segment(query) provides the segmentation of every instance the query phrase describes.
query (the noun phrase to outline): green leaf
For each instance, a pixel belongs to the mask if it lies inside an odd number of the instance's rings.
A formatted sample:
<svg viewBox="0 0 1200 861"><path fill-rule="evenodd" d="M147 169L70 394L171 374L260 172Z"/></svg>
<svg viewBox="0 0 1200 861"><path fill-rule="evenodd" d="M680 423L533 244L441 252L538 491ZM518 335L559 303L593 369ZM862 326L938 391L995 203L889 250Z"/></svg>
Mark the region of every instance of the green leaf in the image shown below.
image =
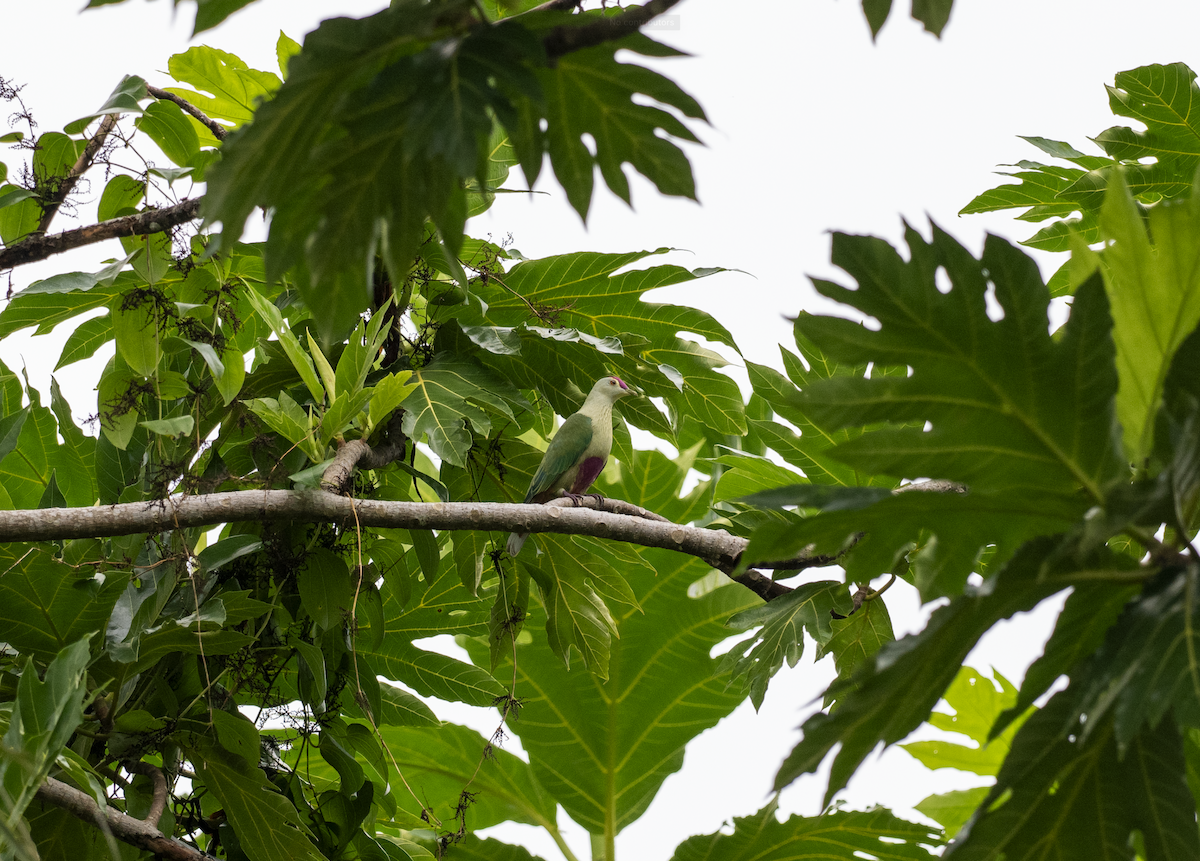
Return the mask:
<svg viewBox="0 0 1200 861"><path fill-rule="evenodd" d="M726 362L721 356L677 336L686 332L737 349L731 334L707 313L691 308L646 302L642 297L652 289L691 282L719 270L688 270L673 264L622 272L626 267L669 249L619 254L578 253L518 263L500 279L471 285L487 309L455 308L458 323L481 339L478 326L509 328L520 340L519 352L506 348L501 355L489 354L486 364L505 373L518 387L539 389L559 416L573 413L595 380L615 371L650 396L663 398L680 416L690 416L719 434L743 434L746 429L742 395L733 382L715 371ZM672 432L657 411L643 399L625 399L619 409L631 423L669 438ZM657 369L660 365L670 365L684 381L682 392L675 381Z"/></svg>
<svg viewBox="0 0 1200 861"><path fill-rule="evenodd" d="M301 49L301 45L297 42L289 37L281 30L276 45L276 52L281 78L286 80L287 74L287 64L291 57L299 53Z"/></svg>
<svg viewBox="0 0 1200 861"><path fill-rule="evenodd" d="M243 715L214 710L211 715L219 743L224 750L232 754L246 765L257 766L260 755L260 745L259 732L253 723Z"/></svg>
<svg viewBox="0 0 1200 861"><path fill-rule="evenodd" d="M876 38L891 11L892 0L862 0L863 13L866 18L872 34L872 39Z"/></svg>
<svg viewBox="0 0 1200 861"><path fill-rule="evenodd" d="M206 547L195 556L205 572L211 572L237 559L258 551L262 548L262 541L258 536L243 534L228 537Z"/></svg>
<svg viewBox="0 0 1200 861"><path fill-rule="evenodd" d="M901 740L920 725L953 680L960 665L981 636L999 620L1030 609L1056 590L1037 579L1042 561L1056 542L1044 538L1025 545L998 573L986 589L969 590L933 613L923 631L886 645L849 680L838 679L825 694L841 703L831 714L819 713L804 722L802 740L785 760L775 780L775 789L781 789L802 775L816 770L835 746L841 746L834 758L825 798L826 802L842 789L864 758L882 741L886 746Z"/></svg>
<svg viewBox="0 0 1200 861"><path fill-rule="evenodd" d="M41 217L41 208L37 199L31 195L21 195L15 198L9 197L6 205L0 208L0 243L11 245L19 241L36 229ZM0 193L6 196L26 191L15 186L0 186Z"/></svg>
<svg viewBox="0 0 1200 861"><path fill-rule="evenodd" d="M105 314L84 321L68 336L54 370L56 371L68 365L91 357L101 346L114 338L111 315Z"/></svg>
<svg viewBox="0 0 1200 861"><path fill-rule="evenodd" d="M179 106L170 101L161 100L152 102L135 122L138 129L146 134L160 148L170 161L177 165L186 166L190 164L199 149L199 138L192 124Z"/></svg>
<svg viewBox="0 0 1200 861"><path fill-rule="evenodd" d="M992 729L1003 712L1017 704L1017 690L1002 676L993 669L993 674L1001 687L999 693L991 681L970 667L963 667L943 695L943 699L954 711L953 715L935 711L928 720L931 725L946 732L963 734L976 743L977 748L940 740L915 742L899 745L930 769L949 767L985 776L996 776L1010 750L1012 739L1027 716L1028 712L1009 724L1002 734L993 734Z"/></svg>
<svg viewBox="0 0 1200 861"><path fill-rule="evenodd" d="M698 143L694 134L667 107L688 117L706 119L698 103L668 79L644 67L615 61L615 52L622 46L617 42L570 53L558 59L554 69L539 72L546 103L546 142L554 171L571 204L585 221L592 196L593 170L598 166L609 189L627 203L631 202L629 183L622 166L627 163L651 181L662 194L695 198L694 181L686 155L669 138ZM594 141L595 153L590 152L581 138L589 134Z"/></svg>
<svg viewBox="0 0 1200 861"><path fill-rule="evenodd" d="M307 556L297 575L298 588L303 606L321 630L326 630L342 624L344 619L351 611L354 590L345 560L328 550L317 548Z"/></svg>
<svg viewBox="0 0 1200 861"><path fill-rule="evenodd" d="M309 415L284 392L280 390L278 401L270 398L247 399L243 401L249 409L273 430L281 435L290 442L297 445L315 462L322 462L324 451L313 436Z"/></svg>
<svg viewBox="0 0 1200 861"><path fill-rule="evenodd" d="M197 8L192 37L199 33L215 27L220 24L233 13L249 5L257 0L197 0Z"/></svg>
<svg viewBox="0 0 1200 861"><path fill-rule="evenodd" d="M1193 656L1198 636L1192 621L1197 611L1196 582L1200 575L1194 566L1181 571L1164 574L1144 588L1142 594L1127 604L1106 639L1105 648L1108 660L1088 667L1079 677L1080 708L1086 708L1090 720L1113 715L1112 731L1118 743L1125 746L1143 725L1158 726L1169 709L1174 708L1177 719L1184 727L1200 724L1200 690Z"/></svg>
<svg viewBox="0 0 1200 861"><path fill-rule="evenodd" d="M726 655L721 668L731 673L730 684L748 688L756 711L761 707L769 681L786 661L793 668L803 655L805 630L820 647L827 643L832 635L830 610L845 605L845 584L835 581L817 581L799 586L792 591L763 605L742 612L729 619L728 625L735 630L744 631L762 626L760 631L736 644Z"/></svg>
<svg viewBox="0 0 1200 861"><path fill-rule="evenodd" d="M381 250L395 279L401 280L415 254L426 217L430 217L453 250L459 248L467 200L460 182L475 175L480 149L491 133L491 114L512 115L513 108L500 86L537 89L523 61L541 47L521 26L478 27L449 42L441 41L444 24L469 6L464 0L434 7L401 3L365 19L330 19L305 37L305 49L289 60L289 77L275 98L261 106L254 124L225 144L222 161L210 171L206 210L223 223L227 236L239 234L254 205L270 206L274 211L268 248L273 271L281 272L303 262L299 289L326 337L349 323L370 301L369 261ZM332 159L324 146L330 135L346 133L353 146L340 146ZM286 161L276 157L283 150L292 153Z"/></svg>
<svg viewBox="0 0 1200 861"><path fill-rule="evenodd" d="M1175 352L1200 321L1200 252L1193 238L1200 229L1200 198L1175 205L1152 207L1146 225L1119 172L1113 172L1101 211L1100 226L1105 238L1114 241L1103 251L1103 273L1113 317L1113 335L1119 384L1116 402L1117 414L1123 429L1126 455L1131 462L1141 464L1153 446L1154 420L1162 398L1163 386Z"/></svg>
<svg viewBox="0 0 1200 861"><path fill-rule="evenodd" d="M480 830L507 820L556 829L556 806L554 800L539 783L528 764L509 752L493 747L475 731L450 723L438 727L386 727L381 730L384 742L407 780L422 787L422 797L442 821L452 821L464 786L470 782L473 790L479 793L467 814L471 830ZM400 809L408 814L409 827L422 827L419 803L402 790L392 793ZM492 755L481 763L481 753L489 748Z"/></svg>
<svg viewBox="0 0 1200 861"><path fill-rule="evenodd" d="M280 858L291 858L300 861L321 861L324 857L311 842L298 811L288 799L276 791L256 763L249 765L227 757L211 744L197 751L193 758L198 778L218 800L234 830L239 844L251 861L275 861Z"/></svg>
<svg viewBox="0 0 1200 861"><path fill-rule="evenodd" d="M996 720L992 732L997 734L1023 713L1063 675L1078 675L1077 667L1099 648L1128 601L1138 592L1138 587L1131 585L1122 587L1104 583L1083 584L1074 587L1056 621L1054 630L1043 651L1027 671L1016 702Z"/></svg>
<svg viewBox="0 0 1200 861"><path fill-rule="evenodd" d="M124 451L130 443L138 426L138 408L136 396L140 382L119 354L109 361L101 375L98 388L99 413L103 435L114 448Z"/></svg>
<svg viewBox="0 0 1200 861"><path fill-rule="evenodd" d="M413 548L427 584L436 581L441 565L441 552L437 539L431 530L415 529L408 529L412 542Z"/></svg>
<svg viewBox="0 0 1200 861"><path fill-rule="evenodd" d="M936 36L940 36L949 19L954 0L912 0L912 17L923 24L925 30Z"/></svg>
<svg viewBox="0 0 1200 861"><path fill-rule="evenodd" d="M1018 733L994 787L946 857L959 861L995 857L999 851L1012 858L1035 856L1069 844L1074 858L1125 857L1133 829L1141 830L1148 858L1193 859L1200 851L1200 840L1195 823L1195 807L1185 781L1181 739L1172 721L1161 721L1156 730L1143 729L1120 757L1109 722L1088 717L1086 741L1073 714L1072 690L1057 693Z"/></svg>
<svg viewBox="0 0 1200 861"><path fill-rule="evenodd" d="M391 373L379 380L371 389L371 399L369 409L369 428L372 429L384 423L392 413L413 391L419 383L413 380L410 372L399 373Z"/></svg>
<svg viewBox="0 0 1200 861"><path fill-rule="evenodd" d="M41 679L32 662L27 662L17 684L16 696L3 738L5 756L0 759L0 785L5 797L4 823L10 830L19 825L21 817L82 718L82 703L86 688L86 670L90 657L88 640L86 636L57 651Z"/></svg>
<svg viewBox="0 0 1200 861"><path fill-rule="evenodd" d="M492 426L489 410L513 419L515 409L527 409L528 405L518 391L488 370L472 363L452 358L441 358L413 373L409 383L415 387L401 405L405 410L402 432L416 441L426 436L434 453L455 466L464 466L467 451L472 445L471 430L486 435Z"/></svg>
<svg viewBox="0 0 1200 861"><path fill-rule="evenodd" d="M98 219L102 221L134 212L145 195L145 183L125 174L117 174L106 184L98 205Z"/></svg>
<svg viewBox="0 0 1200 861"><path fill-rule="evenodd" d="M112 326L118 352L133 372L142 377L153 376L162 355L158 327L158 314L153 302L143 300L134 305L132 297L128 297L111 308Z"/></svg>
<svg viewBox="0 0 1200 861"><path fill-rule="evenodd" d="M709 835L692 837L680 844L671 861L784 861L788 859L869 857L885 861L924 861L938 857L929 848L942 842L934 829L902 820L882 808L864 812L830 811L819 817L791 816L781 823L776 817L776 804L772 802L759 812L747 817L735 817L733 834L718 832Z"/></svg>
<svg viewBox="0 0 1200 861"><path fill-rule="evenodd" d="M494 838L481 838L473 834L469 834L462 840L454 844L455 855L465 861L542 861L541 856L534 855L523 846L505 843Z"/></svg>
<svg viewBox="0 0 1200 861"><path fill-rule="evenodd" d="M206 46L193 46L183 53L174 55L168 60L168 70L176 80L192 86L195 90L180 88L167 88L169 92L179 95L197 107L208 117L237 126L249 121L259 100L268 98L279 85L279 79L271 73L251 69L235 55Z"/></svg>
<svg viewBox="0 0 1200 861"><path fill-rule="evenodd" d="M1195 73L1182 62L1168 65L1148 65L1116 74L1114 86L1107 87L1110 107L1118 115L1130 118L1145 126L1144 132L1118 125L1091 138L1104 149L1108 157L1086 156L1067 144L1038 137L1023 138L1050 155L1070 161L1084 170L1022 161L1019 165L1025 171L1011 174L1020 181L1018 185L1003 185L982 193L962 210L962 214L1018 207L1030 207L1017 218L1030 221L1058 219L1023 244L1047 250L1067 251L1069 234L1074 229L1089 245L1101 241L1096 219L1115 167L1119 164L1134 198L1145 204L1189 195L1200 158L1200 122L1195 118L1200 99ZM1081 218L1066 218L1073 211L1080 212Z"/></svg>
<svg viewBox="0 0 1200 861"><path fill-rule="evenodd" d="M370 391L360 391L356 393L344 393L335 398L321 419L319 441L323 446L327 445L335 438L340 438L360 416L371 395Z"/></svg>
<svg viewBox="0 0 1200 861"><path fill-rule="evenodd" d="M518 734L538 780L575 820L594 834L617 833L643 813L666 778L681 767L685 744L733 710L743 699L742 693L729 689L711 649L730 635L723 622L737 612L757 604L759 600L734 584L690 598L687 587L705 575L705 565L666 551L644 550L637 553L654 571L633 569L628 578L641 611L621 606L614 615L620 635L611 641L607 681L592 674L568 669L546 645L533 617L525 627L535 642L518 644L516 690L526 698L512 730ZM468 641L473 659L481 663L490 660L490 650L484 642Z"/></svg>
<svg viewBox="0 0 1200 861"><path fill-rule="evenodd" d="M37 508L51 482L52 476L56 476L56 483L69 505L88 505L95 501L91 475L82 458L86 451L76 447L78 439L71 434L72 425L65 430L63 436L72 438L72 442L58 443L58 423L52 411L39 405L35 395L26 419L21 423L16 446L0 463L0 480L15 506L28 509ZM16 428L9 428L10 434Z"/></svg>
<svg viewBox="0 0 1200 861"><path fill-rule="evenodd" d="M844 618L833 618L830 623L831 634L826 642L818 642L817 660L828 654L833 654L839 679L850 679L858 668L873 658L882 647L895 640L889 612L884 602L878 594L874 599L864 601L860 607Z"/></svg>
<svg viewBox="0 0 1200 861"><path fill-rule="evenodd" d="M278 308L255 291L250 289L245 295L258 314L268 325L279 340L281 347L307 387L316 405L323 406L325 402L325 392L319 380L311 357L303 351L296 336L289 327L285 326L283 317Z"/></svg>
<svg viewBox="0 0 1200 861"><path fill-rule="evenodd" d="M64 508L67 504L66 500L62 492L59 488L56 477L56 471L52 470L45 490L37 506L39 509L58 508Z"/></svg>
<svg viewBox="0 0 1200 861"><path fill-rule="evenodd" d="M914 809L938 823L944 828L945 839L952 839L957 835L989 793L989 787L979 787L971 789L957 790L928 796L916 805Z"/></svg>
<svg viewBox="0 0 1200 861"><path fill-rule="evenodd" d="M311 331L306 332L309 349L309 353L323 384L328 398L331 403L336 400L338 394L335 374L329 362L312 336Z"/></svg>
<svg viewBox="0 0 1200 861"><path fill-rule="evenodd" d="M963 481L974 491L1012 489L1074 497L1081 489L1091 500L1102 500L1104 485L1124 476L1125 468L1114 442L1113 398L1117 383L1110 369L1113 355L1107 303L1096 281L1080 289L1062 337L1053 341L1048 334L1048 295L1032 260L999 238L989 237L979 262L936 226L931 245L910 229L906 235L912 258L906 263L882 240L836 234L832 260L859 281L855 291L823 281L814 282L822 295L850 304L882 325L876 333L841 318L809 317L797 323L827 354L840 361L910 366L912 375L867 380L838 378L810 385L800 399L814 421L831 428L868 425L878 421L918 423L915 427L887 429L834 447L834 456L862 469L896 475L928 475ZM983 301L991 279L1004 319L990 321ZM944 295L933 282L936 267L944 267L953 286ZM927 433L918 424L932 423Z"/></svg>
<svg viewBox="0 0 1200 861"><path fill-rule="evenodd" d="M408 586L398 563L384 569L384 606L383 637L378 637L369 625L359 627L359 652L367 656L382 676L401 682L421 695L489 707L506 690L485 671L456 659L417 647L413 641L442 634L480 635L485 631L486 607L463 587L453 566L443 566L437 578L415 597L403 597ZM377 649L363 647L374 640L382 643ZM373 554L384 550L376 544ZM416 566L413 559L408 567Z"/></svg>
<svg viewBox="0 0 1200 861"><path fill-rule="evenodd" d="M208 363L210 370L214 375L214 381L225 405L230 405L241 391L246 376L245 359L240 349L233 342L228 342L225 350L220 358L222 372L217 376L215 364Z"/></svg>
<svg viewBox="0 0 1200 861"><path fill-rule="evenodd" d="M1176 182L1188 187L1200 161L1200 122L1195 115L1200 106L1200 89L1196 83L1196 74L1182 62L1166 65L1152 64L1116 74L1112 87L1106 87L1112 112L1145 124L1145 131L1137 132L1125 127L1114 127L1097 136L1096 140L1111 157L1124 161L1155 160L1148 172L1155 185Z"/></svg>
<svg viewBox="0 0 1200 861"><path fill-rule="evenodd" d="M16 410L0 417L0 462L17 446L24 424L30 414L31 410L27 408Z"/></svg>
<svg viewBox="0 0 1200 861"><path fill-rule="evenodd" d="M191 435L195 425L194 417L190 414L167 419L141 421L140 425L155 434L177 438Z"/></svg>
<svg viewBox="0 0 1200 861"><path fill-rule="evenodd" d="M0 192L0 209L7 207L13 206L23 201L35 198L36 194L32 191L14 186L4 186L4 191Z"/></svg>
<svg viewBox="0 0 1200 861"><path fill-rule="evenodd" d="M574 552L568 543L555 536L541 544L544 552L535 559L521 559L520 564L538 585L546 613L547 644L569 668L572 646L578 651L586 668L601 679L607 679L612 635L616 633L617 626L607 606L588 582Z"/></svg>
<svg viewBox="0 0 1200 861"><path fill-rule="evenodd" d="M95 113L68 124L64 129L68 135L77 135L84 131L91 121L102 115L134 113L139 115L142 111L139 101L147 98L146 83L141 77L128 75L123 77L107 100Z"/></svg>

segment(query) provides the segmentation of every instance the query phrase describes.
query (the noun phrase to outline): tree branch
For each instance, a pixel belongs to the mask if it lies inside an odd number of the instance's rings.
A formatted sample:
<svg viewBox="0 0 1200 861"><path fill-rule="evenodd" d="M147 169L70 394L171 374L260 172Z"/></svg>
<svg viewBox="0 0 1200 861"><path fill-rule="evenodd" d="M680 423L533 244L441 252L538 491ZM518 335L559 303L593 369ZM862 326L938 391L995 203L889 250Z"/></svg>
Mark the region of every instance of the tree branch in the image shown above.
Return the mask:
<svg viewBox="0 0 1200 861"><path fill-rule="evenodd" d="M229 129L206 115L197 107L182 97L159 88L147 85L147 92L156 99L172 101L186 112L202 123L219 141L223 141L229 133Z"/></svg>
<svg viewBox="0 0 1200 861"><path fill-rule="evenodd" d="M157 828L160 819L166 807L168 792L168 788L165 776L162 769L150 763L139 761L132 761L125 763L126 770L133 774L139 774L150 778L153 788L152 803L143 821L150 826Z"/></svg>
<svg viewBox="0 0 1200 861"><path fill-rule="evenodd" d="M74 166L62 180L58 188L43 204L43 213L35 232L39 234L44 234L64 201L73 190L81 177L91 166L97 154L117 122L119 115L109 114L104 116L94 136L89 140Z"/></svg>
<svg viewBox="0 0 1200 861"><path fill-rule="evenodd" d="M198 217L202 196L164 208L146 211L51 235L31 235L16 243L0 250L0 270L13 268L20 265L45 259L62 252L114 238L160 233Z"/></svg>
<svg viewBox="0 0 1200 861"><path fill-rule="evenodd" d="M39 800L63 809L87 823L102 828L107 825L114 837L124 842L173 861L211 861L212 857L180 842L163 836L155 826L129 816L107 806L101 810L89 795L65 783L49 777L35 794Z"/></svg>
<svg viewBox="0 0 1200 861"><path fill-rule="evenodd" d="M354 440L341 444L333 462L324 472L320 484L323 490L333 493L343 493L351 487L355 468L378 469L404 457L406 437L402 430L403 410L396 410L389 419L383 441L373 448L364 440Z"/></svg>
<svg viewBox="0 0 1200 861"><path fill-rule="evenodd" d="M680 0L650 0L643 5L630 8L615 16L600 18L580 26L564 25L555 28L542 39L548 59L553 60L568 53L619 39L638 31L644 25L677 4Z"/></svg>
<svg viewBox="0 0 1200 861"><path fill-rule="evenodd" d="M584 0L548 0L537 6L526 10L515 17L543 11L571 11L581 6Z"/></svg>
<svg viewBox="0 0 1200 861"><path fill-rule="evenodd" d="M497 503L428 503L356 500L322 491L251 490L192 496L174 496L158 501L78 508L0 511L0 541L36 541L124 535L243 521L333 522L373 527L526 532L587 535L689 554L728 574L734 571L748 541L725 532L675 524L637 506L617 500L585 498L577 507L570 499L555 499L544 505ZM734 578L767 600L791 589L757 572L747 572ZM803 553L794 559L769 563L766 567L799 569L828 564L834 559Z"/></svg>

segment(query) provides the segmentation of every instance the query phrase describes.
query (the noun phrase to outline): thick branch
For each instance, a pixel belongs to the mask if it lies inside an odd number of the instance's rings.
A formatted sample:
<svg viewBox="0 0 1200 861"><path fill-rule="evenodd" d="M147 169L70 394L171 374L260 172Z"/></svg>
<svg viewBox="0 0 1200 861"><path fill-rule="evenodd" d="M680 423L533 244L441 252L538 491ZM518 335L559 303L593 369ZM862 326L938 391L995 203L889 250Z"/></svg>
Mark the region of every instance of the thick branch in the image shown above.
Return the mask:
<svg viewBox="0 0 1200 861"><path fill-rule="evenodd" d="M62 180L58 188L43 204L43 213L35 233L44 234L64 201L74 189L79 179L91 166L97 154L118 120L118 114L109 114L104 116L94 136L89 140L74 166Z"/></svg>
<svg viewBox="0 0 1200 861"><path fill-rule="evenodd" d="M243 521L282 521L355 523L369 527L528 532L587 535L690 554L727 573L734 569L748 541L726 532L674 524L626 502L585 498L579 506L563 498L543 505L495 503L427 503L356 500L321 491L232 491L198 496L174 496L160 501L80 508L0 511L0 541L35 541L123 535ZM797 558L774 563L775 568L800 569L829 563L826 558L803 554ZM739 581L755 589L788 590L752 573Z"/></svg>
<svg viewBox="0 0 1200 861"><path fill-rule="evenodd" d="M62 252L114 238L161 233L197 217L202 198L193 198L172 206L116 218L95 224L47 236L35 234L0 250L0 270L13 268L20 265L45 259Z"/></svg>
<svg viewBox="0 0 1200 861"><path fill-rule="evenodd" d="M617 15L598 19L580 26L564 25L556 28L543 38L543 42L548 58L552 60L572 52L622 38L636 32L641 27L676 4L680 0L649 0L645 5L632 7Z"/></svg>
<svg viewBox="0 0 1200 861"><path fill-rule="evenodd" d="M193 104L177 95L153 86L147 85L147 93L157 99L171 101L206 126L219 141L223 141L229 133L229 129L209 117Z"/></svg>
<svg viewBox="0 0 1200 861"><path fill-rule="evenodd" d="M87 823L101 827L106 822L114 837L122 841L172 861L209 861L212 857L175 840L164 837L154 826L108 807L101 810L89 795L63 782L50 778L37 791L36 796L39 800L63 809Z"/></svg>
<svg viewBox="0 0 1200 861"><path fill-rule="evenodd" d="M332 493L342 493L351 487L355 469L378 469L404 457L406 437L401 429L404 410L396 410L389 419L383 441L372 448L365 440L353 440L340 445L334 460L324 472L320 484L323 489Z"/></svg>
<svg viewBox="0 0 1200 861"><path fill-rule="evenodd" d="M132 774L140 774L151 779L153 791L151 805L144 820L146 824L156 828L166 806L168 793L168 788L165 776L162 769L149 763L138 761L132 761L125 764L125 768Z"/></svg>

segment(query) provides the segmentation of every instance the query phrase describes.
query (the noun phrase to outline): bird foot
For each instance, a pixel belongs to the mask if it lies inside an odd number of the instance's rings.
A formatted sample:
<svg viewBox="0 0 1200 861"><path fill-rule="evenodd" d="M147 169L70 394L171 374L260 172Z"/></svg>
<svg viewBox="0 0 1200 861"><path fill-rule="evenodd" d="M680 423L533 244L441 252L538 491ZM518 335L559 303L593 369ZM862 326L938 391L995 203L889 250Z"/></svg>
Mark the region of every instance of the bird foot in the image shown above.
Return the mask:
<svg viewBox="0 0 1200 861"><path fill-rule="evenodd" d="M575 506L582 505L582 500L589 497L595 499L598 504L603 503L604 498L601 494L595 493L576 494L565 490L562 493L563 496L570 499Z"/></svg>

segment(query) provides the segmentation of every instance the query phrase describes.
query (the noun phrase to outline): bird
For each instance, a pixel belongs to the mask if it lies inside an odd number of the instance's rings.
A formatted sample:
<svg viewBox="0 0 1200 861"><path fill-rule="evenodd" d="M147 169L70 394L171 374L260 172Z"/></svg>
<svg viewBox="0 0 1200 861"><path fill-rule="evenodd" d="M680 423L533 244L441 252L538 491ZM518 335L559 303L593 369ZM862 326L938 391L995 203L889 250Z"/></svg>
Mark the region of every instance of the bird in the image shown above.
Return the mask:
<svg viewBox="0 0 1200 861"><path fill-rule="evenodd" d="M578 502L602 471L612 447L612 406L617 399L637 393L618 376L606 376L595 383L580 409L566 420L552 439L534 475L523 503L543 504L562 494ZM517 557L529 534L513 532L507 539L507 552L512 557Z"/></svg>

